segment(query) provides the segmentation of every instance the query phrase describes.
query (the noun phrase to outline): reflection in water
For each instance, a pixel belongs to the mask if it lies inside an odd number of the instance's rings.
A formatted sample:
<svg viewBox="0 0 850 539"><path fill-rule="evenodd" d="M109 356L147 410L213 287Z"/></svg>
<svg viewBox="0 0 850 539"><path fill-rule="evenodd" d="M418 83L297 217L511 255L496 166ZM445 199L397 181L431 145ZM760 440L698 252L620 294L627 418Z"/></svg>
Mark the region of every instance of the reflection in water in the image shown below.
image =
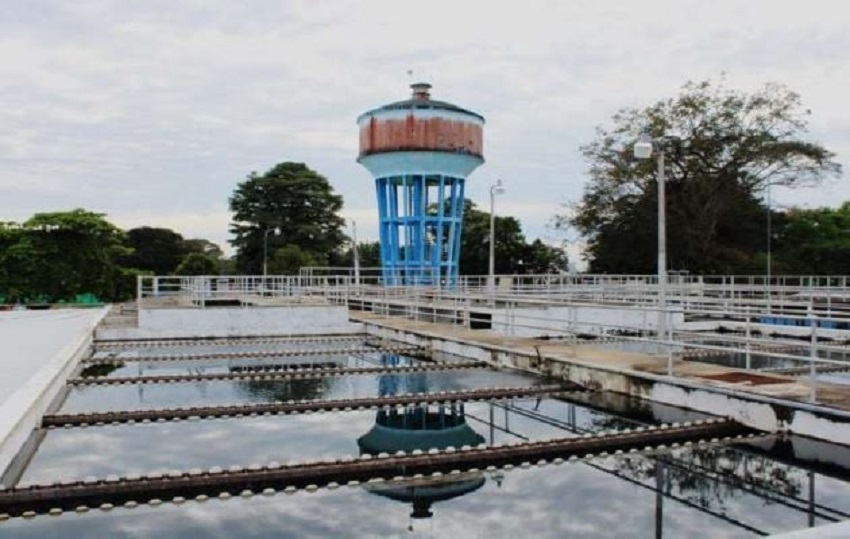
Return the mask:
<svg viewBox="0 0 850 539"><path fill-rule="evenodd" d="M398 451L410 452L417 449L425 451L450 447L475 446L484 442L484 437L473 430L467 423L463 403L453 403L446 405L433 405L423 404L378 410L373 428L357 440L360 454L394 453ZM369 485L365 487L371 493L394 500L412 504L413 509L409 516L413 519L423 519L433 517L431 506L436 502L449 500L476 491L484 485L485 478L482 472L467 472L461 474L443 477L415 478L389 484ZM416 376L405 378L382 376L379 381L380 396L390 396L402 393L429 392L426 376ZM394 365L398 358L388 354L383 357L385 365Z"/></svg>
<svg viewBox="0 0 850 539"><path fill-rule="evenodd" d="M515 470L502 487L502 472L466 472L380 483L365 483L363 489L342 489L285 497L235 499L152 509L116 510L0 524L0 535L28 537L111 537L127 535L125 525L145 537L186 536L280 537L288 536L391 536L398 533L392 518L374 518L389 505L421 524L446 526L446 536L502 537L524 534L536 537L592 536L601 537L752 537L850 518L850 450L793 436L788 439L763 438L731 447L677 447L660 456L612 455L569 464ZM29 471L46 483L50 478L146 472L152 469L188 468L311 458L327 460L352 452L355 438L360 452L373 454L479 444L486 441L472 426L495 442L577 436L644 424L680 422L702 418L700 414L609 393L593 392L564 399L524 399L487 403L396 407L370 412L342 412L324 415L281 417L58 430L49 432ZM328 378L295 384L240 382L241 391L268 400L353 396L358 391L386 396L448 389L460 376L449 379L412 373L404 376L361 377L369 386L345 388L346 378ZM493 374L475 371L463 382L482 387ZM404 365L406 358L384 354L380 366ZM231 370L238 371L263 363L244 361ZM162 439L170 439L168 451L160 451ZM521 505L533 511L509 511ZM275 365L287 365L286 360L274 359ZM348 357L344 366L355 366Z"/></svg>

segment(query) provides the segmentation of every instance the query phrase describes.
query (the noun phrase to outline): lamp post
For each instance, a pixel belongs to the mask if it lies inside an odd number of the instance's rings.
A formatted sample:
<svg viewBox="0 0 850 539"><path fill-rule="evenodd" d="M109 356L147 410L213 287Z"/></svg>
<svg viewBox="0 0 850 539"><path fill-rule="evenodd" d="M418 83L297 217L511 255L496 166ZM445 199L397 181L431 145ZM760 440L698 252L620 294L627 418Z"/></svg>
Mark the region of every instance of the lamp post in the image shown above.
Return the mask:
<svg viewBox="0 0 850 539"><path fill-rule="evenodd" d="M267 275L268 265L268 240L269 234L273 232L277 235L279 228L277 227L271 227L266 229L264 233L263 250L263 275L264 279Z"/></svg>
<svg viewBox="0 0 850 539"><path fill-rule="evenodd" d="M489 260L488 283L488 292L492 295L495 290L495 195L504 193L505 191L502 180L498 179L496 183L490 187L490 219L489 242Z"/></svg>
<svg viewBox="0 0 850 539"><path fill-rule="evenodd" d="M352 220L352 252L353 258L354 276L356 289L359 291L360 279L360 267L358 246L357 237L357 228L356 221Z"/></svg>
<svg viewBox="0 0 850 539"><path fill-rule="evenodd" d="M771 299L772 260L772 232L771 228L772 222L771 183L768 179L767 186L767 195L766 199L767 207L766 226L767 230L766 245L766 305L768 314L772 312Z"/></svg>
<svg viewBox="0 0 850 539"><path fill-rule="evenodd" d="M667 290L666 259L666 205L665 182L665 153L660 144L655 144L657 152L658 211L658 232L657 265L658 295L659 300L658 313L658 340L666 340L667 336L666 311L666 294ZM633 146L634 157L638 159L649 159L653 151L653 140L645 131Z"/></svg>

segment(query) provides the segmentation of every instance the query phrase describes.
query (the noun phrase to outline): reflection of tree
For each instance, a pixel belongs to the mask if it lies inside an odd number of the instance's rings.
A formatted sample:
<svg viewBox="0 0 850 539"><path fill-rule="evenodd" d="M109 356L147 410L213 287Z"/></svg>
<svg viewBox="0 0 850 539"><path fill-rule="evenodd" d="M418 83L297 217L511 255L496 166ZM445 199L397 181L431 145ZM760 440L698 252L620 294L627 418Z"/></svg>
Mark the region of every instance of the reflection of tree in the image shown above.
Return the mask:
<svg viewBox="0 0 850 539"><path fill-rule="evenodd" d="M789 467L767 458L752 455L724 447L711 447L676 450L657 458L638 456L629 456L606 462L604 467L617 474L642 483L653 481L662 458L665 467L663 490L666 494L674 493L701 507L717 511L724 511L727 501L751 492L762 498L765 504L771 504L783 497L797 497L802 491L803 472Z"/></svg>
<svg viewBox="0 0 850 539"><path fill-rule="evenodd" d="M753 491L768 503L773 503L783 497L797 497L802 491L803 472L789 467L771 459L742 452L728 447L715 446L703 448L676 449L663 456L665 472L663 489L666 494L674 493L703 508L723 511L727 501ZM635 427L636 423L644 424L656 422L649 402L634 401L629 403L629 419L604 414L592 415L585 430L595 433ZM627 456L605 464L605 468L627 478L643 483L655 480L659 459L640 456Z"/></svg>
<svg viewBox="0 0 850 539"><path fill-rule="evenodd" d="M237 389L259 400L270 402L278 402L290 400L313 400L323 398L333 384L334 377L324 377L320 378L312 378L291 380L241 381L234 384Z"/></svg>
<svg viewBox="0 0 850 539"><path fill-rule="evenodd" d="M103 377L108 375L120 368L124 367L124 362L117 362L115 363L106 363L89 365L80 372L80 377L84 378L99 377Z"/></svg>

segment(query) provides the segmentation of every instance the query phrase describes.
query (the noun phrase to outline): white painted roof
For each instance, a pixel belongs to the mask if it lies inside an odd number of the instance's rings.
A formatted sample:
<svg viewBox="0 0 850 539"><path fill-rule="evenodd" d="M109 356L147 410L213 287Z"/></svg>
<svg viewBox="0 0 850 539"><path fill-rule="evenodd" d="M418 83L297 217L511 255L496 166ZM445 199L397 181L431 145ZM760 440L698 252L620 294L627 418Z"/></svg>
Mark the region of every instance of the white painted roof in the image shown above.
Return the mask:
<svg viewBox="0 0 850 539"><path fill-rule="evenodd" d="M94 326L104 314L104 310L99 308L33 311L0 311L0 411L9 399L42 369L61 354L66 357L74 352L66 349L79 342L81 338L91 333Z"/></svg>

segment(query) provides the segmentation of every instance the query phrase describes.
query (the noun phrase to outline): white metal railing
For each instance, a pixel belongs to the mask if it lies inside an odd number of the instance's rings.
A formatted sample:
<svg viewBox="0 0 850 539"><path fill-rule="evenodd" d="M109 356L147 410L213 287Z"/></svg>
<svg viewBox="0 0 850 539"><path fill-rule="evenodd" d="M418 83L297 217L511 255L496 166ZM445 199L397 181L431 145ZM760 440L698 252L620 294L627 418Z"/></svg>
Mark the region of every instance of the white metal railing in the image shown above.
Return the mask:
<svg viewBox="0 0 850 539"><path fill-rule="evenodd" d="M582 334L616 339L666 359L668 374L675 375L673 359L692 352L746 354L748 369L753 355L812 367L811 378L816 379L818 365L844 364L844 360L820 357L846 353L850 359L850 350L843 344L850 343L850 294L845 277L773 277L770 283L758 276L736 276L716 277L680 276L668 283L664 314L672 333L662 337L657 336L659 316L658 286L654 276L620 275L542 275L498 276L495 291L488 289L486 276L464 276L456 286L385 286L381 275L335 275L312 272L294 276L265 276L139 277L139 308L156 308L176 305L200 308L223 305L266 306L289 302L325 302L368 310L378 316L399 317L469 328L487 328L507 336L528 336L567 339L577 344ZM796 354L769 349L781 341L767 335L774 331L809 339L807 343L797 342ZM710 331L722 326L739 335L719 335ZM693 331L702 324L704 333ZM816 399L813 383L811 399Z"/></svg>

